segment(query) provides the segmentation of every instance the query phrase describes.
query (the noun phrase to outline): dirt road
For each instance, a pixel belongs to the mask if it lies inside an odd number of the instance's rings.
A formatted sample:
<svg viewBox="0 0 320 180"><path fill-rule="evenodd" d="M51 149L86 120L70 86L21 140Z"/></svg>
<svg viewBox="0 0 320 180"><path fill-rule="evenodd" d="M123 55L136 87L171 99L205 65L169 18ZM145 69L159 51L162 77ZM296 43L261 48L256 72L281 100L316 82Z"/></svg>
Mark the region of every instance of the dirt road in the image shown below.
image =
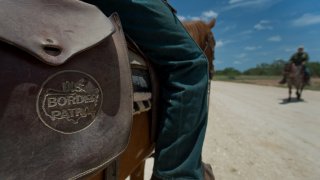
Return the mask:
<svg viewBox="0 0 320 180"><path fill-rule="evenodd" d="M287 89L264 86L234 83L220 82L214 81L212 84L212 91L210 99L210 103L209 120L203 153L203 160L213 164L214 172L217 180L320 180L320 92L312 91L304 91L302 96L305 101L286 103L282 100L287 97ZM146 180L150 177L152 165L152 159L147 161Z"/></svg>
<svg viewBox="0 0 320 180"><path fill-rule="evenodd" d="M210 102L209 121L203 154L205 160L213 164L215 173L218 180L320 180L320 92L312 91L304 91L302 96L304 101L298 102L286 103L282 100L287 97L287 89L264 86L222 82L214 82L212 85L212 92Z"/></svg>

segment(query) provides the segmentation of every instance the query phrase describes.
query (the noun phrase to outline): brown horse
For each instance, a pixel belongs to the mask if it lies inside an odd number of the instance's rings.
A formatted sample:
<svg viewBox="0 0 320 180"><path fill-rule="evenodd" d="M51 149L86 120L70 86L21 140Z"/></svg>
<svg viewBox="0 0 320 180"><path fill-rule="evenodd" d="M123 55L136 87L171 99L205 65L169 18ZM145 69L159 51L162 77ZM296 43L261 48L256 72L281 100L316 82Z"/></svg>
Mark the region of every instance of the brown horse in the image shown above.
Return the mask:
<svg viewBox="0 0 320 180"><path fill-rule="evenodd" d="M287 82L289 90L289 94L288 101L291 101L292 88L294 87L296 88L296 92L297 100L300 100L301 98L302 93L303 89L306 84L304 80L304 76L303 65L300 65L298 66L293 63L291 64L290 65L289 71L287 74Z"/></svg>
<svg viewBox="0 0 320 180"><path fill-rule="evenodd" d="M119 170L118 179L123 180L130 176L130 180L144 180L144 173L145 161L149 158L152 153L154 149L155 143L152 139L150 134L151 130L151 116L150 112L144 112L133 116L133 125L130 140L128 146L122 155L120 155ZM213 19L208 23L201 21L191 21L182 23L186 29L205 54L209 62L210 77L212 77L214 69L213 63L215 42L214 36L211 30L215 25L216 19ZM93 180L98 180L103 179L104 175L102 171L90 179Z"/></svg>
<svg viewBox="0 0 320 180"><path fill-rule="evenodd" d="M208 60L209 70L210 79L212 79L214 72L214 63L213 65L214 57L214 52L215 44L216 44L214 36L211 30L215 25L216 21L215 17L214 19L207 23L199 20L197 21L189 21L183 22L183 24L188 32L203 51L207 57Z"/></svg>

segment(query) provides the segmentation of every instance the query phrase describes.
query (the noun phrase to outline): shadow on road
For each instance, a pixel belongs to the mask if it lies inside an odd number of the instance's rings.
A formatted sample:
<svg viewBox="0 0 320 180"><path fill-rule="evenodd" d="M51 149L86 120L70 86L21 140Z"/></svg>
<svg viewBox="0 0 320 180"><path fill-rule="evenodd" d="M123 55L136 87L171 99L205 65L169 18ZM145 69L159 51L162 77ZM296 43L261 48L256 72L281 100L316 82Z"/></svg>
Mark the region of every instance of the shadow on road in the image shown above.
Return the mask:
<svg viewBox="0 0 320 180"><path fill-rule="evenodd" d="M297 103L302 103L303 101L303 103L307 102L303 100L305 99L302 99L292 98L289 102L287 98L283 99L279 99L283 101L278 104L286 105L284 104Z"/></svg>

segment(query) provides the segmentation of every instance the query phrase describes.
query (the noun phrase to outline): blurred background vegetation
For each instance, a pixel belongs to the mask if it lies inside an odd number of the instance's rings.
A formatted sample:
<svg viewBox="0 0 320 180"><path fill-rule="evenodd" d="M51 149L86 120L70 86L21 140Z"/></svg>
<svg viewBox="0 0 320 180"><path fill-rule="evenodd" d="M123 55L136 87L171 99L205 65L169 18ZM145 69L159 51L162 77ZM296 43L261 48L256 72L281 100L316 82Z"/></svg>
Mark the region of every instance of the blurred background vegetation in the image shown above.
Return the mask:
<svg viewBox="0 0 320 180"><path fill-rule="evenodd" d="M270 64L266 63L258 64L256 67L247 69L248 70L240 71L231 67L226 68L222 70L216 70L213 80L227 81L231 81L245 83L276 86L282 87L286 87L286 85L279 85L278 82L282 76L283 69L287 61L279 59L274 61ZM306 89L316 90L320 90L320 62L309 62L306 64L311 74L311 86L307 86Z"/></svg>
<svg viewBox="0 0 320 180"><path fill-rule="evenodd" d="M254 68L250 68L242 72L236 69L231 67L223 69L224 70L217 70L214 75L220 76L218 75L229 76L249 75L260 76L281 76L284 66L287 62L288 61L280 60L276 60L270 64L266 63L259 64L255 67ZM316 77L320 77L320 63L318 62L308 62L306 66L308 67L311 73L311 76Z"/></svg>

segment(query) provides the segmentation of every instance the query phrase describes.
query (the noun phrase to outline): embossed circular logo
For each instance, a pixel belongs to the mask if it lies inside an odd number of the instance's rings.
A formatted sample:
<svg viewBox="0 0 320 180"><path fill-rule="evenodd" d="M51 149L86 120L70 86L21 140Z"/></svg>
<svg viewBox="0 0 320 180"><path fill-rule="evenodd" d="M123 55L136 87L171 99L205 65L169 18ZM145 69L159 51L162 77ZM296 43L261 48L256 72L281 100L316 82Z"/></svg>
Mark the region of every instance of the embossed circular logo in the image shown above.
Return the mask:
<svg viewBox="0 0 320 180"><path fill-rule="evenodd" d="M61 71L51 76L43 83L37 98L37 111L41 120L45 125L54 130L64 134L69 134L78 132L90 126L94 121L102 105L102 91L97 81L91 76L83 72L71 70L64 70L66 71Z"/></svg>

